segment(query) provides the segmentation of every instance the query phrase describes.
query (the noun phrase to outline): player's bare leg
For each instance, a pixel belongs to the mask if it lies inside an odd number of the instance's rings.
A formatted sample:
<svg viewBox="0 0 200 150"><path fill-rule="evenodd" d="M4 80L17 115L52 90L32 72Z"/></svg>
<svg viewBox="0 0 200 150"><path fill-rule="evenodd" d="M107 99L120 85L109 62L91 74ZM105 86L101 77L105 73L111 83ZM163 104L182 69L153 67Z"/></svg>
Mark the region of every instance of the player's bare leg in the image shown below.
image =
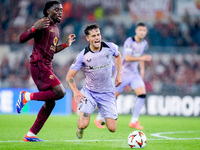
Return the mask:
<svg viewBox="0 0 200 150"><path fill-rule="evenodd" d="M58 99L60 99L62 98L66 95L66 91L63 85L61 84L58 85L52 88L54 89L52 89L57 96L58 94Z"/></svg>
<svg viewBox="0 0 200 150"><path fill-rule="evenodd" d="M117 120L109 118L105 118L106 124L107 127L110 132L115 132L117 127Z"/></svg>
<svg viewBox="0 0 200 150"><path fill-rule="evenodd" d="M77 126L78 126L76 133L77 137L80 139L83 137L84 129L88 127L90 120L90 114L82 112L80 112L80 116L77 122Z"/></svg>

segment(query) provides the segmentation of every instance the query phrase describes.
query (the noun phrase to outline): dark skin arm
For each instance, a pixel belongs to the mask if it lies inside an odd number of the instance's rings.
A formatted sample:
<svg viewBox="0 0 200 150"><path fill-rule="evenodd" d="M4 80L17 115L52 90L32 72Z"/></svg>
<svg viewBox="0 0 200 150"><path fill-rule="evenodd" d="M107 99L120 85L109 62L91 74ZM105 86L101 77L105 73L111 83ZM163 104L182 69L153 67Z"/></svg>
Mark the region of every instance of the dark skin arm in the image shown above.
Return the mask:
<svg viewBox="0 0 200 150"><path fill-rule="evenodd" d="M49 26L50 22L49 18L43 18L41 19L40 19L34 23L34 27L35 31L43 29ZM22 43L26 42L32 38L34 37L34 32L30 29L21 34L20 39L19 37L19 42Z"/></svg>
<svg viewBox="0 0 200 150"><path fill-rule="evenodd" d="M47 17L40 19L34 23L34 27L35 31L40 30L46 28L50 25L50 21L48 17ZM34 37L34 32L30 29L28 30L21 34L23 35L20 36L20 40L19 38L20 43L23 43L29 40ZM68 37L67 41L65 42L66 46L67 47L71 46L71 45L75 40L75 36L76 38L75 34L70 34ZM61 44L56 47L56 52L54 53L57 53L63 50L64 49L66 48Z"/></svg>
<svg viewBox="0 0 200 150"><path fill-rule="evenodd" d="M65 43L67 47L71 46L71 45L75 40L75 36L76 38L75 34L70 34L68 37L67 41ZM57 53L65 49L65 47L63 47L63 44L61 44L56 47L56 52L54 53Z"/></svg>

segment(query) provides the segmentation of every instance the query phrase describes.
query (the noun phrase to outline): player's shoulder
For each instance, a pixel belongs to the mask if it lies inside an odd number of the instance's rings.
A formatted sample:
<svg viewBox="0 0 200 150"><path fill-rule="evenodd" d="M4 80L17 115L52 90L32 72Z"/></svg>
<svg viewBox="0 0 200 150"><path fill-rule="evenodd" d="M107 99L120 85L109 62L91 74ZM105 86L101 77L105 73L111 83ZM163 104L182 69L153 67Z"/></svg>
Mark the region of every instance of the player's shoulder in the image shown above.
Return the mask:
<svg viewBox="0 0 200 150"><path fill-rule="evenodd" d="M135 42L135 41L134 37L128 37L125 41L125 43L131 43Z"/></svg>
<svg viewBox="0 0 200 150"><path fill-rule="evenodd" d="M141 42L143 42L145 46L149 44L148 43L146 39L142 39L144 40Z"/></svg>
<svg viewBox="0 0 200 150"><path fill-rule="evenodd" d="M147 44L148 43L146 39L143 39L143 42Z"/></svg>
<svg viewBox="0 0 200 150"><path fill-rule="evenodd" d="M116 43L110 42L101 42L102 48L105 47L107 47L113 49L118 49L118 45L114 44Z"/></svg>
<svg viewBox="0 0 200 150"><path fill-rule="evenodd" d="M76 58L76 59L81 60L83 59L85 51L85 48L79 52Z"/></svg>

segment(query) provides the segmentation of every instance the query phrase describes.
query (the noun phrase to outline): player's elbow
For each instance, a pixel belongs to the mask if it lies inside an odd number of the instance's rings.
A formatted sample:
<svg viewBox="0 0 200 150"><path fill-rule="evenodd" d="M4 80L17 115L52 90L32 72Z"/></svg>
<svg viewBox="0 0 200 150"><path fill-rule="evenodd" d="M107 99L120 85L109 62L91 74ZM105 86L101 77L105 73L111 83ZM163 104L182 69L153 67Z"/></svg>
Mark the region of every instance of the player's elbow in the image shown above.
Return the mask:
<svg viewBox="0 0 200 150"><path fill-rule="evenodd" d="M70 74L67 74L66 77L66 81L67 81L72 78L68 75Z"/></svg>
<svg viewBox="0 0 200 150"><path fill-rule="evenodd" d="M21 35L19 39L19 41L20 43L24 43L25 41L22 35Z"/></svg>
<svg viewBox="0 0 200 150"><path fill-rule="evenodd" d="M132 60L132 56L127 54L126 56L125 54L124 60L127 61L131 61Z"/></svg>
<svg viewBox="0 0 200 150"><path fill-rule="evenodd" d="M126 61L130 61L129 57L125 57L124 60Z"/></svg>

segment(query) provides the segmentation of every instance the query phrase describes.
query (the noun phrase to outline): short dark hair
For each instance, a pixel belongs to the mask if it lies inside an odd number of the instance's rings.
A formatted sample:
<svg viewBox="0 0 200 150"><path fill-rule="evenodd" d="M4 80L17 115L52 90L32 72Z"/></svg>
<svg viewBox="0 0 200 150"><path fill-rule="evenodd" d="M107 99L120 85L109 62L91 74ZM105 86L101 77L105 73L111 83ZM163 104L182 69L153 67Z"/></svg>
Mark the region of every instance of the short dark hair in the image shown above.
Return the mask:
<svg viewBox="0 0 200 150"><path fill-rule="evenodd" d="M87 26L86 27L84 31L84 32L86 36L89 35L89 31L95 29L99 29L99 28L96 24L92 24Z"/></svg>
<svg viewBox="0 0 200 150"><path fill-rule="evenodd" d="M46 1L43 11L44 16L47 17L48 15L47 10L53 6L55 4L62 4L58 1L48 1L47 3Z"/></svg>
<svg viewBox="0 0 200 150"><path fill-rule="evenodd" d="M141 26L145 27L147 26L143 23L141 22L137 24L136 27Z"/></svg>

